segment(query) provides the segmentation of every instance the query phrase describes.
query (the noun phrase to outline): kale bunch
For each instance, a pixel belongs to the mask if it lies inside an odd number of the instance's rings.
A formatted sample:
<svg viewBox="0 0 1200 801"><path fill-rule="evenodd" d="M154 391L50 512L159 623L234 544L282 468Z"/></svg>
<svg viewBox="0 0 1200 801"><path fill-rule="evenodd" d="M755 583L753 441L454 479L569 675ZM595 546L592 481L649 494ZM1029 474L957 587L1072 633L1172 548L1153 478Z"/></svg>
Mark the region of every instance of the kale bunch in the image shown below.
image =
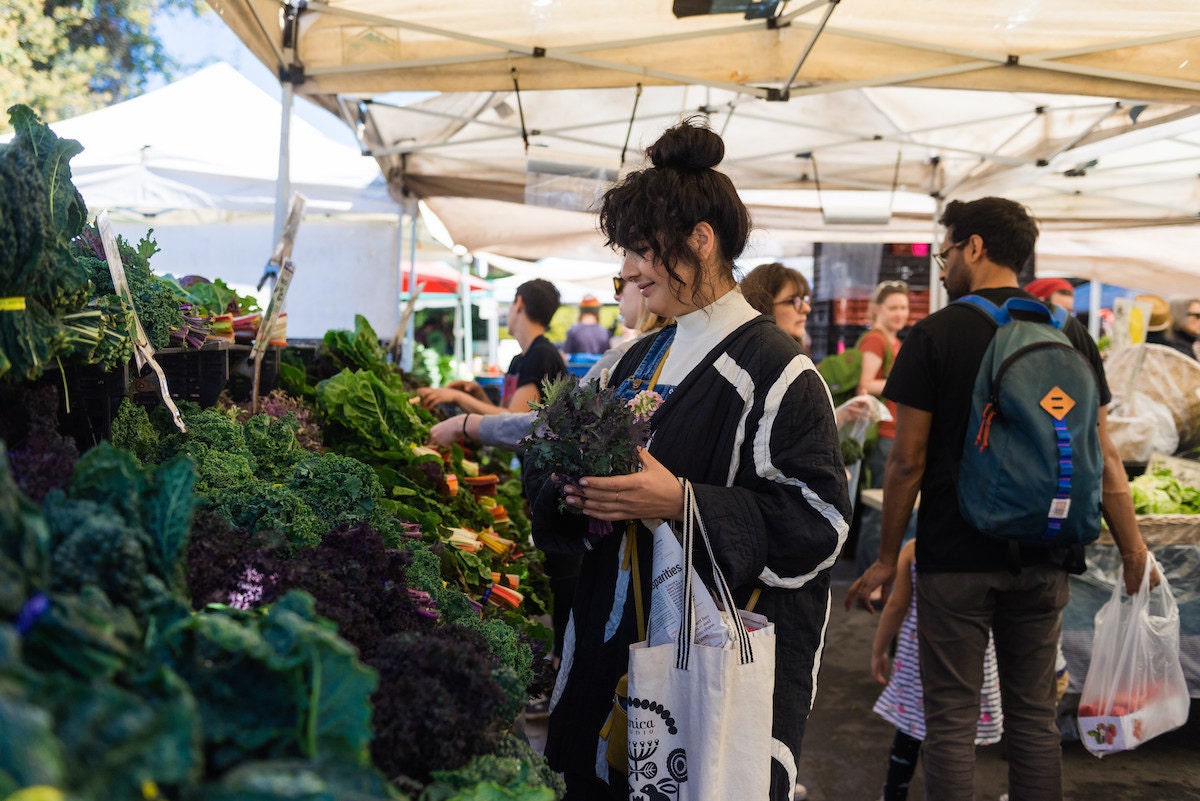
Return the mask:
<svg viewBox="0 0 1200 801"><path fill-rule="evenodd" d="M276 420L291 419L297 444L303 449L312 452L320 452L324 450L322 432L317 422L314 410L302 399L293 396L277 388L265 396L258 398L258 413ZM245 424L256 413L251 411L253 402L248 401L233 404L238 410L238 419Z"/></svg>
<svg viewBox="0 0 1200 801"><path fill-rule="evenodd" d="M581 385L568 375L543 382L541 402L531 404L536 413L530 435L522 441L526 459L539 468L551 470L566 482L573 482L584 476L606 476L627 474L635 471L638 465L637 448L645 445L649 437L648 419L637 416L634 408L618 399L614 388L601 389L596 379Z"/></svg>
<svg viewBox="0 0 1200 801"><path fill-rule="evenodd" d="M473 757L494 751L506 722L504 713L508 705L504 692L494 679L488 646L479 634L455 626L424 633L411 632L390 636L381 643L371 663L379 673L379 686L372 698L375 714L375 734L371 744L372 759L389 779L406 776L426 783L434 769L456 769Z"/></svg>
<svg viewBox="0 0 1200 801"><path fill-rule="evenodd" d="M506 734L500 740L495 752L475 757L457 770L438 770L433 772L433 781L425 787L419 801L450 801L464 797L464 791L473 791L479 794L467 797L498 797L523 801L552 801L565 795L565 784L560 774L550 769L544 758L533 750L528 743L510 734ZM488 796L484 796L481 786L493 792Z"/></svg>
<svg viewBox="0 0 1200 801"><path fill-rule="evenodd" d="M11 444L9 456L14 477L19 488L29 499L39 503L51 489L67 487L80 454L73 439L61 436L57 430L58 386L51 383L36 385L22 383L0 385L0 404L5 410L4 420L0 425L0 437Z"/></svg>
<svg viewBox="0 0 1200 801"><path fill-rule="evenodd" d="M47 364L79 347L81 337L90 336L93 342L102 336L82 318L74 319L69 329L63 319L83 311L89 295L89 274L70 247L70 240L80 232L87 211L82 198L71 182L69 161L83 149L77 141L61 139L26 106L18 105L9 109L9 119L15 133L11 141L0 145L0 286L10 308L0 313L0 374L34 380Z"/></svg>
<svg viewBox="0 0 1200 801"><path fill-rule="evenodd" d="M160 250L150 228L135 247L118 234L117 246L137 315L150 345L157 350L172 346L172 333L188 330L189 323L185 318L184 306L191 307L181 296L181 290L173 281L158 276L151 271L150 260ZM82 261L86 264L94 290L100 296L116 293L99 231L94 225L87 225L76 241L77 251Z"/></svg>

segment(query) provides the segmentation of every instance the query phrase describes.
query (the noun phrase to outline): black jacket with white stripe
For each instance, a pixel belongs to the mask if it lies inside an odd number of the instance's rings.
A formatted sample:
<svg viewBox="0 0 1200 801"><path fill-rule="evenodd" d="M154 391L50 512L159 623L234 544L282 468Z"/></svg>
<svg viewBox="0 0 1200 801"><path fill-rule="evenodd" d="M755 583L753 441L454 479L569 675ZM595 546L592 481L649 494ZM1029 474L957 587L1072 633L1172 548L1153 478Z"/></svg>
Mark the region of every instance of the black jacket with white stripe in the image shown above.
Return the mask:
<svg viewBox="0 0 1200 801"><path fill-rule="evenodd" d="M652 418L651 454L675 474L691 480L716 557L739 602L744 604L755 588L763 590L755 608L776 624L777 643L773 730L776 746L772 797L790 798L804 725L812 702L830 605L829 574L848 533L850 502L830 397L811 360L769 318L760 317L737 328L682 380ZM551 716L546 755L555 770L593 776L597 760L597 734L609 712L616 680L626 672L628 646L638 639L629 571L621 568L626 551L625 527L616 525L613 534L599 541L584 557ZM558 491L546 472L527 470L524 485L532 503L534 540L545 552L585 552L586 518L557 510ZM639 341L616 366L609 383L614 386L633 373L652 347L655 336ZM647 611L649 605L652 536L639 524L637 550ZM705 553L697 552L697 569L706 581L711 574Z"/></svg>

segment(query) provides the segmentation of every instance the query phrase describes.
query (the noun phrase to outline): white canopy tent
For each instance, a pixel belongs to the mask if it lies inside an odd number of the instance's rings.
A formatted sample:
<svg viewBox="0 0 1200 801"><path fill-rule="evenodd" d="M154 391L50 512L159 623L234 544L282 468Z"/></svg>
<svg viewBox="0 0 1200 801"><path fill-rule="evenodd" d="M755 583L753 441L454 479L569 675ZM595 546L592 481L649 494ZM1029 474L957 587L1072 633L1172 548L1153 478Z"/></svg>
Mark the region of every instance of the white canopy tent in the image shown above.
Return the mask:
<svg viewBox="0 0 1200 801"><path fill-rule="evenodd" d="M135 242L150 228L161 249L152 264L161 272L219 277L242 288L255 288L274 244L272 217L276 199L281 104L225 63L218 63L145 95L90 113L51 124L58 136L79 140L85 149L71 161L73 179L92 213L107 208L118 232ZM365 315L384 337L391 335L399 319L398 300L404 289L400 268L407 270L411 259L435 259L449 255L439 248L412 251L412 219L392 197L375 160L328 137L300 118L291 123L292 187L308 199L292 256L298 272L288 296L289 337L315 339L331 328L352 328L356 312ZM457 303L452 293L444 306Z"/></svg>
<svg viewBox="0 0 1200 801"><path fill-rule="evenodd" d="M487 2L436 3L425 0L346 0L281 6L278 0L209 0L261 61L294 81L294 89L343 117L383 167L394 194L415 193L441 218L458 244L516 258L603 258L593 214L528 204L526 179L546 164L585 168L605 177L638 165L642 148L683 114L703 112L728 143L724 168L744 192L758 226L757 255L785 255L814 241L924 241L932 238L939 200L1001 194L1026 203L1043 223L1038 269L1120 282L1200 291L1200 273L1191 256L1200 244L1200 59L1192 61L1200 35L1200 7L1190 0L1130 4L1119 0L1062 0L1018 7L1002 0L911 0L899 11L890 0L757 4L770 18L746 19L738 14L675 17L673 9L714 4L659 0ZM415 106L390 106L388 91L433 89L444 93Z"/></svg>

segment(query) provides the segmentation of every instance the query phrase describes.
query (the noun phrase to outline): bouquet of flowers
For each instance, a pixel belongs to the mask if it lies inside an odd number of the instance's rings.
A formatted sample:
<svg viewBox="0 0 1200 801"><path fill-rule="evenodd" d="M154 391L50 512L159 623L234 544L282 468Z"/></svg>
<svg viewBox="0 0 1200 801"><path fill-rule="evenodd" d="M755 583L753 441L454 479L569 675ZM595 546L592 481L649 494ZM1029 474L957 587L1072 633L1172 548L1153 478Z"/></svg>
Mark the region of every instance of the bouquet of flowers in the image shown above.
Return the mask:
<svg viewBox="0 0 1200 801"><path fill-rule="evenodd" d="M542 401L532 404L535 414L530 435L522 441L526 459L539 468L552 470L563 485L576 483L583 476L607 476L628 474L638 469L637 447L646 445L649 438L649 420L663 399L654 391L643 391L627 403L618 399L613 388L601 389L596 379L581 385L568 375L542 382ZM612 530L610 522L593 520L589 524L590 533L603 535ZM561 503L562 510L572 509Z"/></svg>

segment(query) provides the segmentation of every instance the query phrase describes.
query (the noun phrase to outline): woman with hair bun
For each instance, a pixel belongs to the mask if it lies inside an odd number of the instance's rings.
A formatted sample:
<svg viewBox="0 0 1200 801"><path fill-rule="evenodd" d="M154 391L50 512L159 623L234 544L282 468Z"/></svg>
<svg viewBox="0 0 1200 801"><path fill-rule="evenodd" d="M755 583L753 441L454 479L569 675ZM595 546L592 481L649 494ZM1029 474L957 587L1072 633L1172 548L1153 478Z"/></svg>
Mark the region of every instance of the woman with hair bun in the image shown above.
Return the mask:
<svg viewBox="0 0 1200 801"><path fill-rule="evenodd" d="M621 276L644 297L649 310L677 322L637 342L613 369L609 382L624 399L651 388L664 399L651 418L651 444L640 451L641 469L629 475L585 478L561 488L545 470L525 472L526 495L531 499L534 538L540 548L584 555L549 720L546 755L552 767L565 773L569 800L627 798L625 776L609 773L598 737L610 709L617 680L627 672L629 646L638 639L631 566L623 559L635 539L642 597L649 603L653 536L644 521L681 523L685 514L681 478L690 480L718 562L741 607L757 594L756 610L775 622L777 643L770 798L778 801L792 798L805 720L810 710L829 608L830 570L847 535L850 505L830 398L825 385L796 340L750 306L737 288L731 266L747 242L750 218L729 178L715 169L725 154L721 138L694 117L666 131L647 151L651 165L628 175L604 195L599 221L608 243L623 254ZM615 522L612 535L590 537L585 517L559 512L559 500L593 518ZM699 574L708 581L712 570L702 550L696 557Z"/></svg>

